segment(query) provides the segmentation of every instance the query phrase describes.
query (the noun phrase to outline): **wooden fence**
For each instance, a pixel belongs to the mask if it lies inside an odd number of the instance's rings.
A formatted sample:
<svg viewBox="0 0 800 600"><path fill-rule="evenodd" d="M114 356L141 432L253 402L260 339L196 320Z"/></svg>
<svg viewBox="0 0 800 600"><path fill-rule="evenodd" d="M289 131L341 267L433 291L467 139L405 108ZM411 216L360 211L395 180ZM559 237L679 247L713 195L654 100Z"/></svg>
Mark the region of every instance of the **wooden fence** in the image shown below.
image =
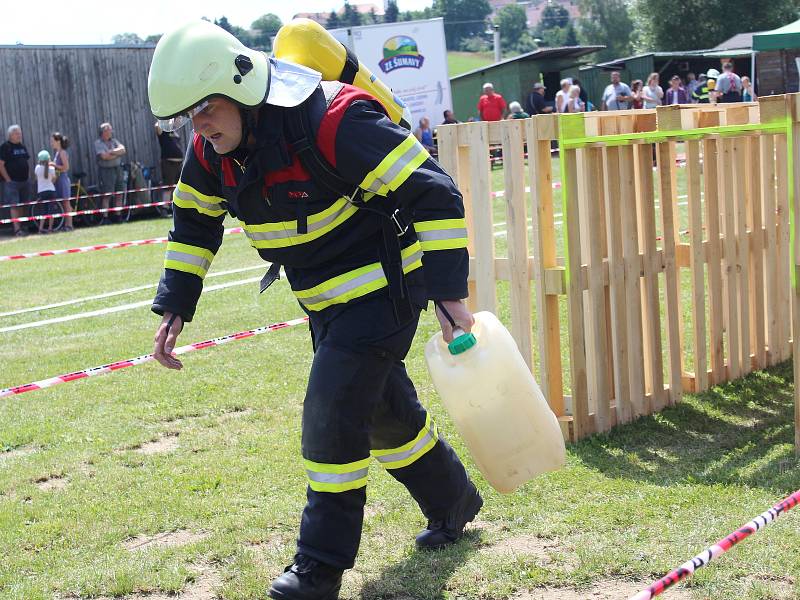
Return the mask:
<svg viewBox="0 0 800 600"><path fill-rule="evenodd" d="M506 281L512 335L535 374L566 438L574 440L657 411L680 400L683 391L695 392L790 358L792 349L791 295L799 315L800 297L791 293L790 202L800 200L800 94L761 98L757 104L667 106L652 110L536 116L532 119L442 126L438 131L440 163L455 179L464 196L470 243L470 308L498 312L497 281ZM489 157L491 146L502 146L504 193L493 198ZM508 256L496 257L494 216L504 206ZM559 144L560 181L555 181L550 145ZM559 207L554 202L554 193L563 198ZM795 415L800 424L800 401Z"/></svg>

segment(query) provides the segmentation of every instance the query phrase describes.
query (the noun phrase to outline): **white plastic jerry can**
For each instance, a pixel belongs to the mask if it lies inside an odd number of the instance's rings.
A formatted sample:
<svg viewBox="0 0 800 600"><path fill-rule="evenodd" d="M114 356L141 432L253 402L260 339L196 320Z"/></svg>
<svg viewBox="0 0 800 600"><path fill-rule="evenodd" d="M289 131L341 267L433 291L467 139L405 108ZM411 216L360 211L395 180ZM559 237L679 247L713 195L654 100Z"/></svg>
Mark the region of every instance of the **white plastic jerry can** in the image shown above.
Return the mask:
<svg viewBox="0 0 800 600"><path fill-rule="evenodd" d="M539 474L559 469L565 462L565 445L557 419L550 408L510 334L493 313L477 312L472 333L458 335L449 345L444 342L441 331L434 335L426 345L425 354L429 371L436 389L483 476L500 493L509 493Z"/></svg>

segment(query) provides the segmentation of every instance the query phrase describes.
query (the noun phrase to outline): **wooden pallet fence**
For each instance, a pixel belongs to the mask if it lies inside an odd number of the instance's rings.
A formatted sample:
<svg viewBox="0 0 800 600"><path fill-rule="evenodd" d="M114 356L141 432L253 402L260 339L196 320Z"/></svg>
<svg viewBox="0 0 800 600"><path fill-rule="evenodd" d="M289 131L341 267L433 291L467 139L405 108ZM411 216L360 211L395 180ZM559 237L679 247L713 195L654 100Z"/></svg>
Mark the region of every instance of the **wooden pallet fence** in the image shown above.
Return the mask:
<svg viewBox="0 0 800 600"><path fill-rule="evenodd" d="M438 132L440 161L463 192L470 240L470 308L498 311L497 281L507 281L511 331L522 354L533 371L568 440L576 440L676 404L684 392L697 392L791 357L792 315L800 312L800 297L792 288L790 206L797 212L800 199L800 94L760 98L758 103L722 105L677 105L648 110L537 116L531 119L441 126ZM493 198L489 147L502 146L504 195ZM499 202L504 204L507 256L496 256L493 216L500 213ZM560 203L555 200L551 144L559 143ZM800 395L796 419L800 425ZM675 158L685 157L680 169Z"/></svg>

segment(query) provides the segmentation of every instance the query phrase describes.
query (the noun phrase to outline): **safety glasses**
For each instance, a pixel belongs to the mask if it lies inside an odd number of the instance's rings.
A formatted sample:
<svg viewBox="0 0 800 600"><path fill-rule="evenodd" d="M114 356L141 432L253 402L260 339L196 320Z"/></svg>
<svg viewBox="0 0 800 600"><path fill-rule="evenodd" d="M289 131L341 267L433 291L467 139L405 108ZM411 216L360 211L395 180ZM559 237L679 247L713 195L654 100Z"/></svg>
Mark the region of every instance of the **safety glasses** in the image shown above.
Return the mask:
<svg viewBox="0 0 800 600"><path fill-rule="evenodd" d="M159 119L158 122L159 127L164 131L170 132L179 130L192 120L195 117L209 107L209 101L204 101L185 112L168 119Z"/></svg>

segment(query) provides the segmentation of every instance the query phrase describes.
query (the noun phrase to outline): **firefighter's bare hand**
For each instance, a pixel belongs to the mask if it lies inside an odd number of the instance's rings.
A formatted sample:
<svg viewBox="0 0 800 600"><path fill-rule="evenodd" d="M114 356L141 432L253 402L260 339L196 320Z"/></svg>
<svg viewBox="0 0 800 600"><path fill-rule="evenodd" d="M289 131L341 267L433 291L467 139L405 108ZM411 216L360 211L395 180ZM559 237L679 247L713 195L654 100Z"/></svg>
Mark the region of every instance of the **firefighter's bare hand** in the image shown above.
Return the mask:
<svg viewBox="0 0 800 600"><path fill-rule="evenodd" d="M462 329L465 332L470 332L474 322L474 317L462 300L443 300L438 303L443 305L452 318L458 328ZM445 342L450 343L453 339L453 327L447 318L442 312L437 303L435 312L440 324Z"/></svg>
<svg viewBox="0 0 800 600"><path fill-rule="evenodd" d="M171 312L165 312L155 335L153 357L163 366L170 369L179 370L183 368L182 362L177 358L173 354L177 339L183 327L183 322L181 317L176 315L170 327L169 322L173 315Z"/></svg>

